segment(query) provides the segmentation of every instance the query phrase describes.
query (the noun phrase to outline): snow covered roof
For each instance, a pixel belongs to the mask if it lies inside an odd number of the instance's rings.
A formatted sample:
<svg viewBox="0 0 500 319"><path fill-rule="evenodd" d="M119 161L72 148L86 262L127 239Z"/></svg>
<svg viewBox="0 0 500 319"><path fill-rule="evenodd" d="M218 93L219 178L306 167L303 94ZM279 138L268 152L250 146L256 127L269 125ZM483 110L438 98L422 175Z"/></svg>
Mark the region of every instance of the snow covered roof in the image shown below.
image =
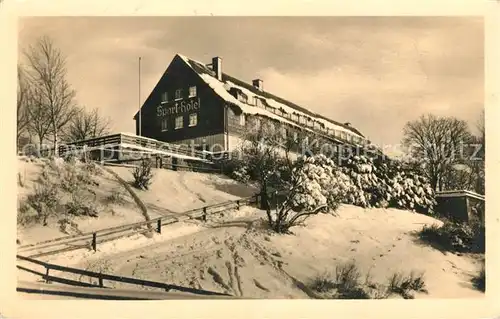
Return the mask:
<svg viewBox="0 0 500 319"><path fill-rule="evenodd" d="M250 114L259 114L295 126L305 127L304 126L276 114L268 110L239 101L236 97L228 92L232 89L237 89L247 96L249 99L258 98L272 108L286 113L290 115L295 114L314 119L317 122L332 130L347 132L353 135L365 139L364 135L350 125L343 124L327 118L321 115L312 112L291 102L267 92L260 90L252 85L244 82L225 73L222 73L222 82L215 77L215 72L205 64L182 55L176 54L189 66L222 98L229 103L238 107L243 113Z"/></svg>

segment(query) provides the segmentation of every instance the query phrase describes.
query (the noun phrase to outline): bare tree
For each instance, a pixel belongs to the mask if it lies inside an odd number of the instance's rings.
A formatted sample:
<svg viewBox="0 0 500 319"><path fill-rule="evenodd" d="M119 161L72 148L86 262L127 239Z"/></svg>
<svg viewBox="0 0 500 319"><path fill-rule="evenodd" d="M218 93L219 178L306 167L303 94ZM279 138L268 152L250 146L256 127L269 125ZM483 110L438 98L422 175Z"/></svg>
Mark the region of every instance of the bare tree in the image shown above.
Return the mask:
<svg viewBox="0 0 500 319"><path fill-rule="evenodd" d="M27 112L29 120L28 125L28 131L34 133L38 138L39 146L41 147L47 135L51 132L50 119L50 114L47 106L44 102L43 94L35 87L30 92L27 103L28 103Z"/></svg>
<svg viewBox="0 0 500 319"><path fill-rule="evenodd" d="M28 120L28 103L31 97L28 95L30 95L28 82L25 75L22 67L19 64L17 68L18 74L17 99L17 126L16 145L19 146L19 140L22 134L24 134L28 128L29 121Z"/></svg>
<svg viewBox="0 0 500 319"><path fill-rule="evenodd" d="M75 96L75 92L71 87L66 78L67 74L65 57L49 37L44 36L37 41L35 45L31 45L25 53L29 67L28 72L31 84L36 92L35 98L35 102L43 111L43 116L48 116L52 140L56 156L58 153L58 143L62 130L69 122L76 113L76 109L74 100Z"/></svg>
<svg viewBox="0 0 500 319"><path fill-rule="evenodd" d="M66 130L66 141L71 142L89 139L94 138L101 137L109 133L110 122L108 118L104 118L99 112L98 109L89 110L81 109L81 111L72 118Z"/></svg>
<svg viewBox="0 0 500 319"><path fill-rule="evenodd" d="M404 128L404 134L403 143L409 150L411 156L422 163L423 169L430 181L432 187L436 190L442 190L444 185L443 177L452 164L459 163L466 155L463 153L471 141L471 135L466 122L452 117L439 118L431 114L421 116L418 120L408 122Z"/></svg>

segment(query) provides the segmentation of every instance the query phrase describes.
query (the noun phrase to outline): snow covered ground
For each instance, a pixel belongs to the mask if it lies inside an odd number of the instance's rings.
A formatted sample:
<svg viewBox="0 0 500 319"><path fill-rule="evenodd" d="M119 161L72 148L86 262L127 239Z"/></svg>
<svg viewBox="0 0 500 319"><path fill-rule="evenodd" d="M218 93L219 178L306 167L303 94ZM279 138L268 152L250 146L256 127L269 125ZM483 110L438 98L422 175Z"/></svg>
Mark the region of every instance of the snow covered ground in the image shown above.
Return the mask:
<svg viewBox="0 0 500 319"><path fill-rule="evenodd" d="M153 169L154 179L148 191L134 190L148 209L148 214L152 218L179 213L209 205L253 195L256 190L245 185L239 184L228 178L220 175L190 172L176 172L164 169ZM112 174L103 170L100 174L92 177L99 184L92 189L96 194L96 201L99 205L99 218L75 217L74 221L78 226L79 231L84 233L116 226L138 222L146 220L132 197ZM18 161L18 171L23 181L22 186L18 185L18 200L21 201L34 192L35 185L40 184L43 167L47 164L47 161L34 159L30 160L21 156ZM18 226L18 238L22 245L30 244L69 235L61 231L56 219L52 217L46 227L40 224L25 226ZM120 167L112 166L111 169L127 182L132 182L133 178L130 167ZM110 203L105 200L113 192L119 192L123 199L123 203ZM64 194L62 199L67 200L68 194Z"/></svg>
<svg viewBox="0 0 500 319"><path fill-rule="evenodd" d="M431 217L395 209L365 209L348 205L342 205L337 216L326 214L314 215L306 221L306 225L294 227L291 235L279 235L269 232L261 221L264 213L251 207L213 218L205 224L198 222L183 222L165 227L162 235L157 234L152 238L137 236L101 245L96 253L92 252L77 251L46 258L50 262L145 279L222 292L249 298L308 298L308 293L298 287L298 282L306 284L318 274L333 273L337 265L354 259L364 275L369 271L374 282L386 283L388 277L398 270L407 273L411 271L423 272L428 294L418 294L416 298L468 298L485 296L471 287L470 279L481 266L472 256L459 256L442 252L418 243L413 232L420 229L424 224L440 223ZM115 288L132 288L127 285L115 284Z"/></svg>

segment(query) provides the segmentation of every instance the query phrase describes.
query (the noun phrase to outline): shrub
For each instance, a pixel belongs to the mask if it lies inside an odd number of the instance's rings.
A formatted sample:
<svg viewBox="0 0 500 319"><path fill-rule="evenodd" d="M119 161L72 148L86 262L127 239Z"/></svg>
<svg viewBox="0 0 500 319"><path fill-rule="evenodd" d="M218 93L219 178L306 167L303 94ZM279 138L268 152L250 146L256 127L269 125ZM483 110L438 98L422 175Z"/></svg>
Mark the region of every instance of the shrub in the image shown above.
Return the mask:
<svg viewBox="0 0 500 319"><path fill-rule="evenodd" d="M352 262L337 266L335 272L337 285L339 286L341 290L347 290L345 291L351 290L359 286L359 280L361 276L356 264L353 260Z"/></svg>
<svg viewBox="0 0 500 319"><path fill-rule="evenodd" d="M289 228L298 224L303 220L300 219L322 212L333 211L338 207L340 199L350 190L344 182L347 178L334 166L332 161L322 154L311 157L302 157L294 163L289 180L282 180L281 188L285 190L286 199L273 211L267 207L268 224L275 231L279 233L284 233L289 232Z"/></svg>
<svg viewBox="0 0 500 319"><path fill-rule="evenodd" d="M322 292L322 293L330 291L336 288L337 286L334 280L333 280L326 274L322 274L324 275L319 275L312 280L309 286L313 290L318 292Z"/></svg>
<svg viewBox="0 0 500 319"><path fill-rule="evenodd" d="M420 239L441 249L450 251L484 253L485 249L485 228L478 223L474 223L471 225L464 223L446 220L442 226L433 225L429 226L425 225L419 233Z"/></svg>
<svg viewBox="0 0 500 319"><path fill-rule="evenodd" d="M19 202L18 203L17 224L25 226L33 223L37 221L39 217L37 211L32 207L28 204L26 200L24 200Z"/></svg>
<svg viewBox="0 0 500 319"><path fill-rule="evenodd" d="M394 273L389 279L388 288L389 292L397 294L401 296L406 299L413 299L414 297L412 293L415 292L428 292L425 288L425 282L423 277L423 273L418 275L413 271L408 275L404 275L398 272Z"/></svg>
<svg viewBox="0 0 500 319"><path fill-rule="evenodd" d="M111 191L111 192L105 199L107 203L116 204L120 205L121 204L125 203L124 195L123 194L119 188L116 188Z"/></svg>
<svg viewBox="0 0 500 319"><path fill-rule="evenodd" d="M474 287L479 290L485 292L485 286L486 282L485 273L485 267L484 264L478 274L474 277L473 276L472 282Z"/></svg>
<svg viewBox="0 0 500 319"><path fill-rule="evenodd" d="M343 264L337 265L335 271L335 278L333 279L328 275L324 274L316 277L310 282L309 287L313 290L320 293L328 298L341 299L385 299L394 294L402 295L406 299L414 299L413 292L426 292L423 273L417 275L413 270L409 275L404 275L398 272L394 273L389 279L387 285L379 284L372 282L369 271L366 276L364 282L360 281L361 274L354 260Z"/></svg>
<svg viewBox="0 0 500 319"><path fill-rule="evenodd" d="M231 176L235 180L245 184L249 182L250 178L247 167L245 166L241 166L232 171Z"/></svg>
<svg viewBox="0 0 500 319"><path fill-rule="evenodd" d="M36 184L33 194L28 195L27 200L27 204L37 211L40 220L42 220L44 226L47 225L47 220L49 216L54 213L59 203L60 199L58 190L55 184L45 180L42 184Z"/></svg>
<svg viewBox="0 0 500 319"><path fill-rule="evenodd" d="M98 217L98 208L95 200L83 191L77 190L71 193L71 200L68 202L66 204L67 213L71 215L82 216Z"/></svg>
<svg viewBox="0 0 500 319"><path fill-rule="evenodd" d="M139 165L133 168L132 173L134 178L134 182L133 184L136 188L140 189L144 189L147 190L152 181L151 181L153 177L152 168L152 164L150 160L148 159L143 159Z"/></svg>

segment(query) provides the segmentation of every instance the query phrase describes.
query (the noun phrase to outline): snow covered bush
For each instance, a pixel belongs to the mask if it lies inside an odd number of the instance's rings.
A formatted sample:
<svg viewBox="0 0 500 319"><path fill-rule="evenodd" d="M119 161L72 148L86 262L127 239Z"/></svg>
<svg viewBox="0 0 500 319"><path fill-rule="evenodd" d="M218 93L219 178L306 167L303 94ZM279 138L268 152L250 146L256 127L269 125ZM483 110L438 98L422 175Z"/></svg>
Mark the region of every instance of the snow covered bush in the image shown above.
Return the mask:
<svg viewBox="0 0 500 319"><path fill-rule="evenodd" d="M423 227L419 234L420 239L443 250L462 252L485 253L485 228L479 223L473 223L469 224L447 220L441 227L434 225Z"/></svg>
<svg viewBox="0 0 500 319"><path fill-rule="evenodd" d="M376 172L377 171L372 158L365 156L358 156L356 155L343 162L342 170L345 175L349 176L354 187L348 197L342 202L364 207L380 206L384 198L385 192L385 184L377 177Z"/></svg>
<svg viewBox="0 0 500 319"><path fill-rule="evenodd" d="M388 192L387 197L390 206L395 208L406 209L421 213L432 214L434 205L435 205L434 192L432 188L425 177L419 175L411 172L400 171L396 173L394 177L387 182L387 188Z"/></svg>
<svg viewBox="0 0 500 319"><path fill-rule="evenodd" d="M248 171L248 167L244 166L241 166L237 168L231 173L231 177L236 180L242 183L248 183L250 179L250 176Z"/></svg>
<svg viewBox="0 0 500 319"><path fill-rule="evenodd" d="M150 159L143 159L140 164L132 169L132 172L134 179L133 185L137 188L140 189L147 190L152 181L151 181L153 177L152 168L152 163Z"/></svg>
<svg viewBox="0 0 500 319"><path fill-rule="evenodd" d="M310 210L320 206L325 206L329 209L335 210L341 202L346 200L356 201L356 188L349 177L345 174L336 166L332 160L321 154L310 157L301 157L297 162L296 166L291 174L299 181L296 188L296 195L293 202L295 208Z"/></svg>
<svg viewBox="0 0 500 319"><path fill-rule="evenodd" d="M349 196L345 198L344 203L351 204L363 207L391 207L415 211L422 213L431 214L435 203L434 196L434 192L426 178L405 168L400 162L377 158L372 158L362 155L349 158L342 165L342 170L351 180L355 187Z"/></svg>
<svg viewBox="0 0 500 319"><path fill-rule="evenodd" d="M283 233L288 232L289 228L299 223L302 218L322 212L334 211L338 206L342 199L351 194L353 187L349 178L342 173L338 167L334 165L333 161L322 154L309 157L301 157L295 162L290 174L290 180L283 180L282 186L286 191L286 198L283 203L279 204L274 212L267 208L268 221L271 228L278 233Z"/></svg>
<svg viewBox="0 0 500 319"><path fill-rule="evenodd" d="M34 193L28 195L26 203L34 209L38 214L38 220L42 221L44 226L46 226L48 221L48 217L56 212L56 209L60 202L60 194L58 190L57 185L48 181L42 181L42 183L35 185Z"/></svg>

